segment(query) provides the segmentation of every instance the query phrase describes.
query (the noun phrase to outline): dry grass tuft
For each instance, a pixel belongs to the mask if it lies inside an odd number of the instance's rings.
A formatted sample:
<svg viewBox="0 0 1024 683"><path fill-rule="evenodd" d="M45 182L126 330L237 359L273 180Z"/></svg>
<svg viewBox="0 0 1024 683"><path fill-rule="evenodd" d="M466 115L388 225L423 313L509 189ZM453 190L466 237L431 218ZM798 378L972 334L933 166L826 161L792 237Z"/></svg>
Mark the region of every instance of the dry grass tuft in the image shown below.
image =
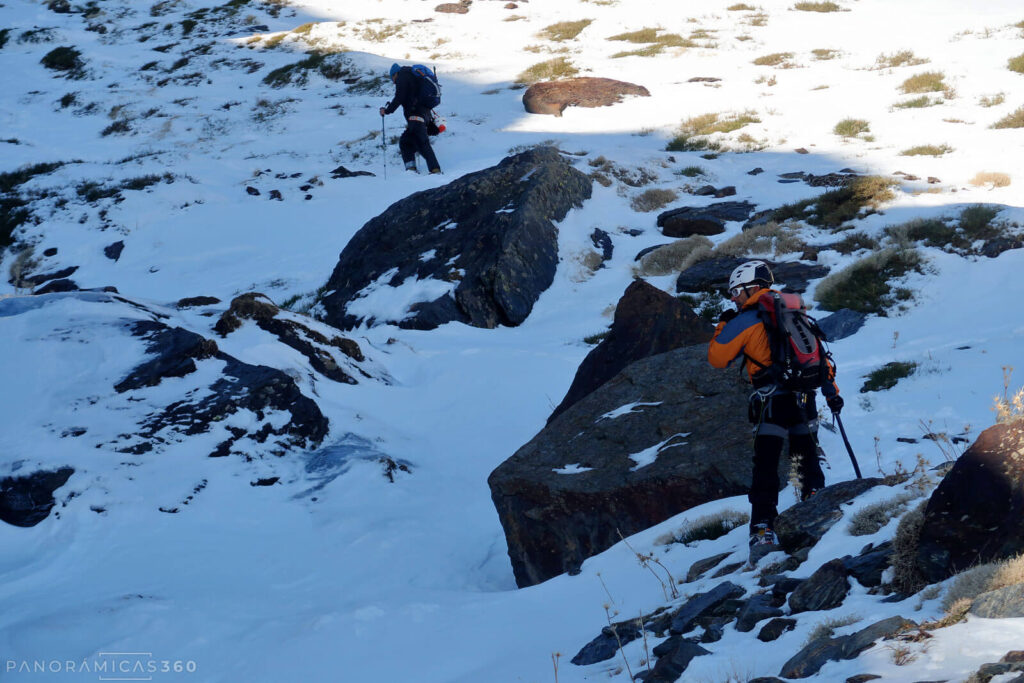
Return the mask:
<svg viewBox="0 0 1024 683"><path fill-rule="evenodd" d="M561 22L547 26L536 35L540 38L558 42L562 42L576 38L583 30L593 22L592 18L582 20Z"/></svg>
<svg viewBox="0 0 1024 683"><path fill-rule="evenodd" d="M929 63L928 59L916 57L912 50L904 50L888 54L882 53L876 60L874 69L895 68L905 66L914 66Z"/></svg>
<svg viewBox="0 0 1024 683"><path fill-rule="evenodd" d="M523 85L528 85L542 81L569 78L578 74L579 70L566 57L559 57L533 65L525 70L516 77L516 83Z"/></svg>
<svg viewBox="0 0 1024 683"><path fill-rule="evenodd" d="M969 182L971 185L979 187L989 185L993 187L1005 187L1011 185L1011 179L1008 174L999 172L978 172Z"/></svg>
<svg viewBox="0 0 1024 683"><path fill-rule="evenodd" d="M797 2L792 9L799 11L806 11L823 13L844 11L839 5L833 2Z"/></svg>
<svg viewBox="0 0 1024 683"><path fill-rule="evenodd" d="M964 600L971 602L981 594L1015 585L1024 584L1024 555L1019 555L1014 558L976 566L957 575L943 599L942 608L948 613L952 612L957 604Z"/></svg>
<svg viewBox="0 0 1024 683"><path fill-rule="evenodd" d="M944 81L945 75L941 72L932 71L920 73L905 80L899 87L900 91L906 94L913 94L933 92L942 92L948 89Z"/></svg>
<svg viewBox="0 0 1024 683"><path fill-rule="evenodd" d="M686 544L697 542L703 540L714 540L749 522L749 515L743 512L732 510L725 510L718 513L701 517L687 523L675 533L674 538L675 542Z"/></svg>
<svg viewBox="0 0 1024 683"><path fill-rule="evenodd" d="M640 212L652 212L660 209L678 198L678 194L673 190L658 188L651 188L632 198L630 203L632 210Z"/></svg>
<svg viewBox="0 0 1024 683"><path fill-rule="evenodd" d="M644 255L640 260L637 273L643 276L662 276L681 272L698 261L708 258L712 255L713 242L705 236L697 235L681 239L653 250Z"/></svg>
<svg viewBox="0 0 1024 683"><path fill-rule="evenodd" d="M906 511L907 503L915 498L914 494L902 493L896 497L867 506L861 509L851 517L848 529L850 536L862 536L874 534L885 526L893 519Z"/></svg>
<svg viewBox="0 0 1024 683"><path fill-rule="evenodd" d="M752 123L759 123L760 119L755 112L749 111L729 114L711 113L701 115L685 120L680 126L677 136L667 144L666 151L696 151L708 149L717 149L720 145L708 140L708 136L718 133L727 133L732 132Z"/></svg>
<svg viewBox="0 0 1024 683"><path fill-rule="evenodd" d="M752 63L759 66L777 66L786 64L795 54L791 52L780 52L778 53L774 53L754 59Z"/></svg>
<svg viewBox="0 0 1024 683"><path fill-rule="evenodd" d="M859 119L848 118L840 121L834 126L833 132L838 135L844 138L850 138L855 137L861 134L870 132L870 125L868 121Z"/></svg>
<svg viewBox="0 0 1024 683"><path fill-rule="evenodd" d="M799 226L788 224L779 224L775 222L770 222L742 232L720 243L715 249L715 256L739 257L743 256L766 255L778 258L783 255L803 252L808 245L799 237Z"/></svg>
<svg viewBox="0 0 1024 683"><path fill-rule="evenodd" d="M815 297L823 309L833 311L846 308L865 313L886 315L888 310L900 302L911 299L914 293L908 289L891 285L890 280L901 277L912 271L921 271L922 258L918 252L911 248L886 248L857 261L840 271L831 273L820 282L815 291Z"/></svg>
<svg viewBox="0 0 1024 683"><path fill-rule="evenodd" d="M923 501L919 506L904 515L900 522L893 540L893 553L891 561L891 565L894 571L893 586L896 590L906 594L913 594L925 586L927 582L916 563L916 555L924 520L924 512L928 501Z"/></svg>
<svg viewBox="0 0 1024 683"><path fill-rule="evenodd" d="M995 129L1016 128L1024 128L1024 105L1013 112L1009 114L992 125L991 128Z"/></svg>
<svg viewBox="0 0 1024 683"><path fill-rule="evenodd" d="M920 145L901 151L898 155L905 156L941 156L947 153L954 151L949 145L943 144L941 145Z"/></svg>

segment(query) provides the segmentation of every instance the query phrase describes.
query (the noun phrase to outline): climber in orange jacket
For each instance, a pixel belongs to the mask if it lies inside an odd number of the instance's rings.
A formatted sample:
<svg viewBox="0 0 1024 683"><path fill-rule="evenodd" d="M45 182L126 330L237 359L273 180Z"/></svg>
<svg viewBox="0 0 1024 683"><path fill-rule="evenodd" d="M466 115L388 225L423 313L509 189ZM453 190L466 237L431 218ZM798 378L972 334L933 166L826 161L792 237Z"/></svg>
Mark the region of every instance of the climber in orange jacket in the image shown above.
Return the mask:
<svg viewBox="0 0 1024 683"><path fill-rule="evenodd" d="M759 311L761 296L772 296L773 275L763 261L749 261L734 269L729 282L729 293L739 310L724 311L708 347L708 360L713 367L724 368L742 356L747 375L754 388L748 407L748 418L754 425L754 447L752 481L748 497L752 507L750 522L750 546L774 546L779 543L774 530L780 484L778 474L778 464L785 438L789 437L789 457L797 463L801 499L805 500L824 486L824 477L819 460L817 409L813 392L786 390L778 386L775 374L770 370L773 360L769 335ZM836 414L842 409L843 401L834 380L835 367L826 357L827 371L821 389L829 408Z"/></svg>

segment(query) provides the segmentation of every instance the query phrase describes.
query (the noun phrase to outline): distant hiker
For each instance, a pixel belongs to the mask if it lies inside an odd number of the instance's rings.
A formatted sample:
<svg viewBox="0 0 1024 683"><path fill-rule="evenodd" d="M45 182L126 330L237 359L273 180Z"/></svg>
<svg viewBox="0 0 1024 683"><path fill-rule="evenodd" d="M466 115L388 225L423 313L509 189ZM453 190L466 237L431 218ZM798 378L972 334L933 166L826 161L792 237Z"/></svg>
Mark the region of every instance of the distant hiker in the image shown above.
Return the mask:
<svg viewBox="0 0 1024 683"><path fill-rule="evenodd" d="M399 140L399 149L407 171L418 171L415 158L417 152L422 156L431 174L440 173L441 169L429 141L427 123L433 120L432 110L439 102L439 87L432 71L419 65L403 67L396 63L390 67L390 78L396 87L395 96L385 107L381 107L379 111L382 117L391 114L401 105L407 125Z"/></svg>
<svg viewBox="0 0 1024 683"><path fill-rule="evenodd" d="M752 506L750 524L752 557L779 544L774 530L779 492L778 465L785 437L789 436L789 455L797 463L801 500L806 500L824 486L824 477L818 457L816 389L820 388L831 411L838 414L844 405L834 380L835 367L821 343L825 339L816 323L807 316L799 295L782 293L770 288L774 281L771 271L764 262L755 260L741 264L731 273L728 294L739 310L724 310L709 345L708 360L713 367L724 368L742 355L748 377L755 390L749 398L748 419L755 425L752 482L748 498Z"/></svg>

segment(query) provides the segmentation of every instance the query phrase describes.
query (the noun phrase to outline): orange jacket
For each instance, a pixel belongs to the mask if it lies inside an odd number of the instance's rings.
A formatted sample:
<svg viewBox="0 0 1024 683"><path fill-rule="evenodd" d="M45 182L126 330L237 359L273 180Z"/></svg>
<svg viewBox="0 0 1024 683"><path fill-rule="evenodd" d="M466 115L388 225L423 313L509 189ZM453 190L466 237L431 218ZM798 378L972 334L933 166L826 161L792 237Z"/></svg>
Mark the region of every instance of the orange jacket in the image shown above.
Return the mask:
<svg viewBox="0 0 1024 683"><path fill-rule="evenodd" d="M746 372L750 381L756 384L764 368L772 364L771 349L767 331L758 313L758 302L761 296L772 291L763 287L750 296L736 316L727 322L719 322L708 347L708 361L714 368L725 368L736 359L742 356ZM829 361L829 381L822 386L822 392L827 398L840 393L834 381L835 366Z"/></svg>

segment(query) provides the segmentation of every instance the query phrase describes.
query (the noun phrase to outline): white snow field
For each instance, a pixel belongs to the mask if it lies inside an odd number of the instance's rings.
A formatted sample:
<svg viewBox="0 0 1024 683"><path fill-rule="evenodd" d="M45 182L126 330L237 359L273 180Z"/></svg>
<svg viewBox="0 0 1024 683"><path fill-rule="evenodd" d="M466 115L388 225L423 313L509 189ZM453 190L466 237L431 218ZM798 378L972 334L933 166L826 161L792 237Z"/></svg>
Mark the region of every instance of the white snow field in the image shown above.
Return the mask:
<svg viewBox="0 0 1024 683"><path fill-rule="evenodd" d="M28 199L35 218L17 226L3 257L0 290L0 478L68 465L75 469L49 518L29 529L0 523L0 681L318 681L420 683L629 681L623 657L581 668L567 661L606 624L606 606L622 620L664 604L663 589L623 543L587 560L580 574L517 590L486 478L541 428L590 349L583 339L606 329L616 302L633 278L636 252L667 240L630 200L651 187L677 191L676 207L716 201L687 193L702 185L736 186L736 197L766 209L815 196L824 189L779 181L779 173L854 171L900 178L895 199L853 225L872 237L917 217L956 217L969 205L993 205L1005 225L1024 223L1023 129L991 127L1023 106L1024 75L1008 67L1024 50L1024 6L1017 0L837 0L841 12L799 11L789 1L763 0L747 10L729 0L591 0L475 1L466 14L442 13L423 0L209 2L198 0L71 2L69 13L37 0L0 1L0 174L47 162L63 164L4 190ZM252 290L307 311L352 234L395 201L500 162L510 151L549 140L586 174L599 157L651 176L647 187L594 184L593 197L559 224L560 261L555 281L520 327L485 330L452 323L424 333L381 324L352 331L376 376L351 386L313 378L307 360L251 323L222 340L211 328L233 297ZM942 447L921 437L929 430L972 438L994 422L991 403L1022 356L1024 250L967 258L924 246L925 272L902 279L914 298L832 346L846 403L843 420L865 476L946 461ZM197 372L127 396L112 389L143 358L144 346L123 325L159 314L164 322L216 339L221 350L242 361L284 369L330 420L331 432L319 451L274 456L252 443L252 458L207 458L222 432L180 437L139 456L114 447L151 409L209 385L222 361L204 360ZM831 682L870 672L887 681L964 680L982 664L1024 647L1024 619L969 619L912 648L903 665L883 641L854 660L826 664L812 680ZM728 627L712 656L694 658L682 680L716 682L776 675L817 624L854 615L842 635L894 614L921 622L942 617L941 594L889 604L857 584L840 609L801 616L797 628L769 644ZM400 116L386 119L388 148L382 151L378 109L393 93L383 76L393 61L437 66L449 130L433 141L444 176L403 174L395 143ZM526 114L515 80L528 66L561 57L586 74L638 83L652 93L605 108L568 108L561 117ZM748 509L742 496L698 507L628 539L633 549L653 553L679 578L697 560L729 550L746 559L746 527L692 546L656 544L657 538L713 511ZM709 113L748 114L757 120L733 133L716 133L722 153L664 151L683 120ZM32 296L15 278L27 244L38 274L78 266L71 278L82 288L116 287L123 299L96 292ZM274 69L301 61L313 50L338 52L360 87L311 72L278 88L263 81ZM896 519L873 536L851 537L844 521L831 528L796 575L894 535ZM436 283L408 283L398 290L377 289L360 302L365 311L398 320L413 302L437 297ZM656 27L695 42L650 56L613 56L645 46L609 37ZM859 394L865 374L892 360L916 361L919 369L887 391ZM855 476L839 434L821 430L831 484ZM595 227L612 234L615 255L595 273L581 265ZM61 45L81 51L79 73L50 70L40 60ZM908 77L940 72L943 87L921 94L900 91ZM591 19L577 36L561 42L539 35L546 26ZM873 488L843 514L899 494L903 486ZM646 669L642 640L622 650L632 674ZM173 302L197 294L218 297L218 306L178 310ZM844 118L867 121L871 130L846 138L833 130ZM147 186L103 198L94 191L148 176ZM673 453L635 444L637 468ZM822 250L820 262L837 269L861 257ZM807 227L802 237L816 245L834 241L831 231ZM377 460L383 455L408 466L388 480ZM331 179L337 165L375 175ZM707 578L680 588L691 595L718 583ZM120 239L126 246L116 262L102 250ZM674 295L674 275L649 279ZM752 590L758 578L750 571L733 580ZM890 66L902 51L921 63ZM753 61L788 52L775 67ZM900 154L928 144L939 154ZM741 232L734 222L716 244Z"/></svg>

